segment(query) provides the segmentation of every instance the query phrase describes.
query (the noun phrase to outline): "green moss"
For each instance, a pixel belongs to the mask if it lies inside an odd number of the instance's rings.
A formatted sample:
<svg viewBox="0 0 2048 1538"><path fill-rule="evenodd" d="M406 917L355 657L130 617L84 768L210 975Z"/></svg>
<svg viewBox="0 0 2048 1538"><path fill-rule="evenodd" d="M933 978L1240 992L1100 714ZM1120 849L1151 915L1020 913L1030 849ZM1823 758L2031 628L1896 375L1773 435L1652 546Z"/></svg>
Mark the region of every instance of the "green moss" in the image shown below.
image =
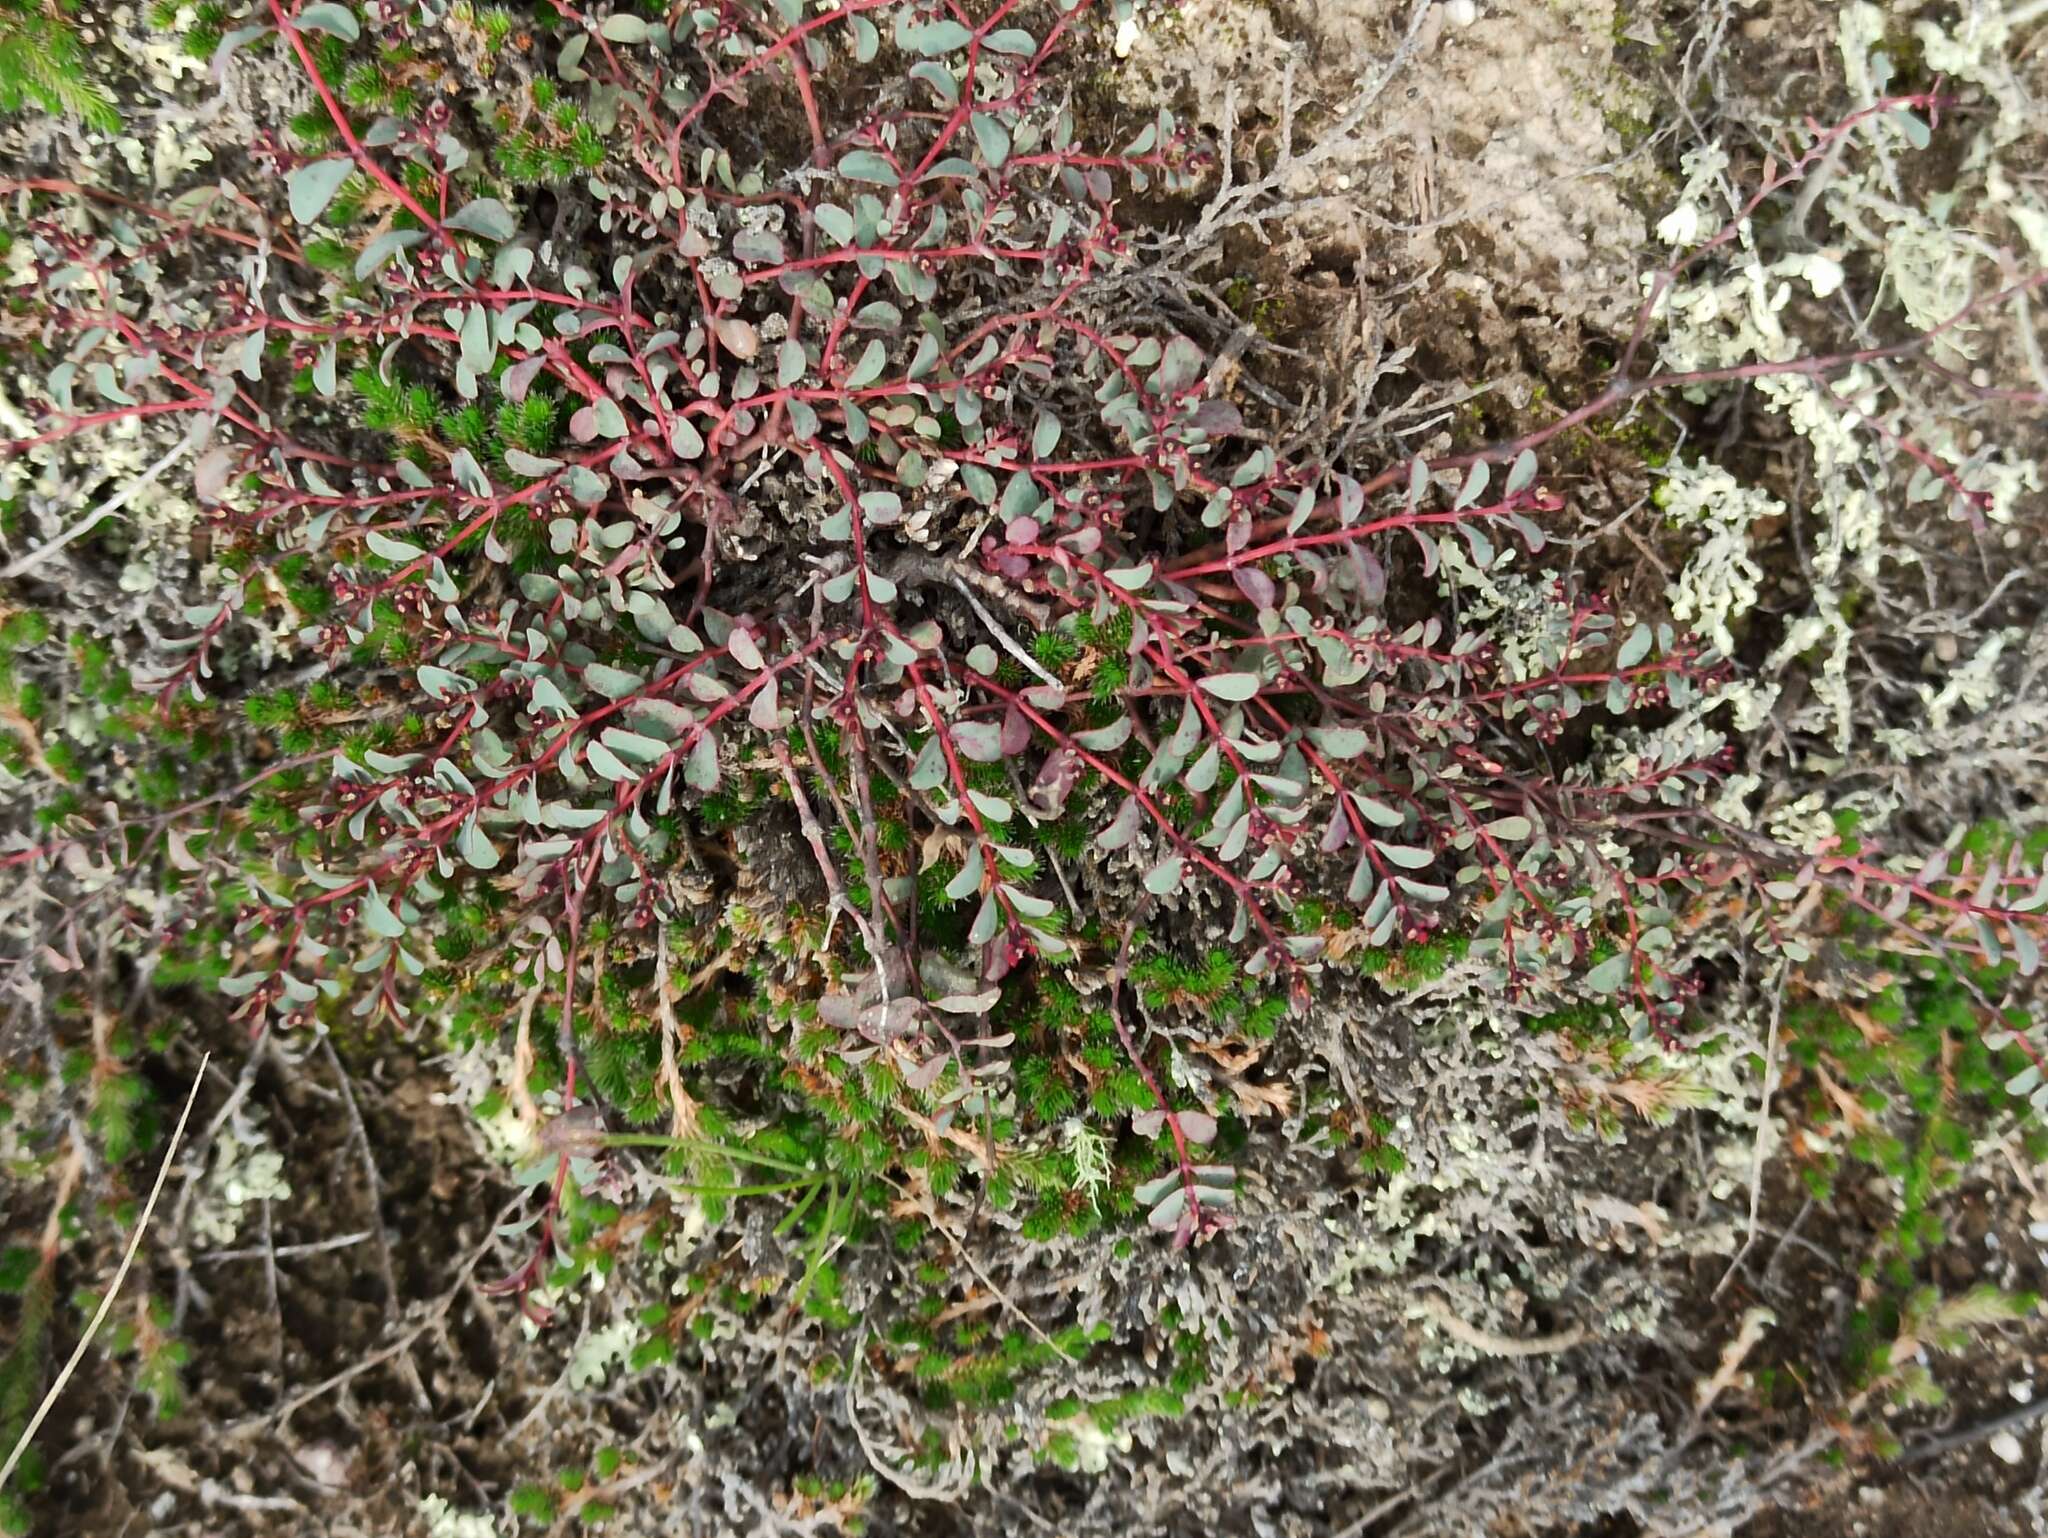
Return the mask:
<svg viewBox="0 0 2048 1538"><path fill-rule="evenodd" d="M74 118L98 133L113 134L122 127L122 119L107 88L88 76L86 53L67 19L78 10L77 0L60 0L53 8L36 0L0 0L0 110L18 111L30 108Z"/></svg>

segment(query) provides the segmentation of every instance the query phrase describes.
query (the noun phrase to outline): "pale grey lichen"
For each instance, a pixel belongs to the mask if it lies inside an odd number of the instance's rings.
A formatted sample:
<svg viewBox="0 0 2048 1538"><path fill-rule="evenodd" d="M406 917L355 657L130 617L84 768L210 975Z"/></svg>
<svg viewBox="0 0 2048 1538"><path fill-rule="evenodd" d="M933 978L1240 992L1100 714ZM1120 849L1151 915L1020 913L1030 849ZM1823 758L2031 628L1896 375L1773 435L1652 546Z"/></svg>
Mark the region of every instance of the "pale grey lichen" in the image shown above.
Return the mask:
<svg viewBox="0 0 2048 1538"><path fill-rule="evenodd" d="M1671 591L1672 613L1710 638L1725 655L1736 648L1729 622L1747 613L1756 604L1762 571L1750 554L1750 532L1761 520L1785 516L1785 505L1762 489L1741 484L1728 470L1706 461L1671 463L1655 499L1680 528L1697 531L1701 540Z"/></svg>
<svg viewBox="0 0 2048 1538"><path fill-rule="evenodd" d="M634 1321L622 1320L586 1333L571 1353L567 1371L567 1384L571 1390L584 1390L603 1383L616 1365L624 1361L643 1336Z"/></svg>
<svg viewBox="0 0 2048 1538"><path fill-rule="evenodd" d="M430 1493L417 1503L417 1514L426 1527L428 1538L498 1538L498 1529L494 1518L487 1513L454 1508L445 1497Z"/></svg>
<svg viewBox="0 0 2048 1538"><path fill-rule="evenodd" d="M2022 636L2019 630L2006 630L1986 636L1971 656L1950 668L1939 688L1924 683L1918 687L1931 729L1946 732L1957 713L1982 711L1998 699L2003 689L1998 668L2007 648Z"/></svg>
<svg viewBox="0 0 2048 1538"><path fill-rule="evenodd" d="M1942 329L1932 348L1953 368L1967 371L1994 327L2008 326L2037 376L2048 380L2027 306L1958 319L1970 304L2011 281L2011 238L2039 257L2048 252L2048 210L2031 181L2010 171L2003 157L2032 155L2039 117L2018 72L2019 28L2032 8L1979 0L1947 19L1918 4L1843 6L1835 38L1851 96L1869 104L1894 87L1884 39L1906 18L1930 70L1982 88L1994 110L1968 122L1966 154L1951 184L1929 192L1908 182L1903 169L1923 128L1895 113L1870 118L1811 178L1798 206L1818 244L1769 258L1746 220L1717 260L1680 280L1658 299L1664 364L1673 370L1713 370L1790 361L1806 349L1788 321L1798 290L1821 302L1838 293L1853 252L1876 264L1884 276L1875 300L1920 330ZM1764 663L1767 676L1803 666L1812 687L1809 701L1779 715L1779 726L1817 734L1840 754L1854 735L1851 596L1883 590L1889 572L1920 560L1898 506L1955 501L1959 488L1982 502L1968 514L2002 526L2044 485L2041 466L1891 374L1860 364L1824 381L1804 374L1765 374L1747 381L1753 403L1785 421L1807 445L1798 506L1703 461L1669 470L1659 498L1695 541L1674 590L1673 607L1727 649L1731 622L1756 604L1762 571L1747 537L1763 518L1785 513L1809 533L1805 554L1811 597ZM1665 242L1681 248L1706 241L1737 213L1743 194L1726 180L1728 155L1711 143L1684 156L1685 184L1658 229ZM1924 756L1958 711L1982 709L1996 699L1995 648L1974 658L1968 676L1922 689L1924 725L1887 724L1881 740L1895 755ZM1928 467L1929 458L1954 468L1946 478Z"/></svg>
<svg viewBox="0 0 2048 1538"><path fill-rule="evenodd" d="M272 1145L254 1114L236 1116L215 1136L212 1163L191 1218L191 1233L204 1244L217 1247L231 1244L239 1234L253 1204L290 1199L293 1189L284 1175L284 1154Z"/></svg>

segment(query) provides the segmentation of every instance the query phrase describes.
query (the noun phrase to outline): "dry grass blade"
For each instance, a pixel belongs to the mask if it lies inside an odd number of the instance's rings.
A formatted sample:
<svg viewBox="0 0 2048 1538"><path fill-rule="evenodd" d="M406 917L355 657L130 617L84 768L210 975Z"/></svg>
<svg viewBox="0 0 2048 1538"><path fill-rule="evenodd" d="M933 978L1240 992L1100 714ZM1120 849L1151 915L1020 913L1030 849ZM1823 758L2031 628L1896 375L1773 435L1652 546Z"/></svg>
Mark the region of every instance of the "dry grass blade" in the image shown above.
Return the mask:
<svg viewBox="0 0 2048 1538"><path fill-rule="evenodd" d="M210 1058L210 1053L203 1055L159 1170L116 1273L85 1331L31 1417L20 1438L0 1469L0 1489L4 1489L35 1436L82 1360L97 1331L110 1312L136 1256L177 1153Z"/></svg>

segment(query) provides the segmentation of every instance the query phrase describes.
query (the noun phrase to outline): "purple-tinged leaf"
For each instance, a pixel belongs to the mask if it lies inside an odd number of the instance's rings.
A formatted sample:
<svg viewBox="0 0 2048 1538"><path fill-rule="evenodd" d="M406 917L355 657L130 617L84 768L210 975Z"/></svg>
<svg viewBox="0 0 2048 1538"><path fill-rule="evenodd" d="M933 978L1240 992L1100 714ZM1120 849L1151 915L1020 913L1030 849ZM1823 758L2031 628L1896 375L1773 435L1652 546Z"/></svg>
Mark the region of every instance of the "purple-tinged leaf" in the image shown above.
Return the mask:
<svg viewBox="0 0 2048 1538"><path fill-rule="evenodd" d="M948 1054L936 1054L919 1065L904 1076L905 1087L917 1093L928 1091L938 1083L951 1059Z"/></svg>
<svg viewBox="0 0 2048 1538"><path fill-rule="evenodd" d="M1333 854L1345 848L1350 841L1350 826L1343 807L1341 803L1333 805L1323 833L1318 843L1318 851L1325 854Z"/></svg>
<svg viewBox="0 0 2048 1538"><path fill-rule="evenodd" d="M1241 566L1232 569L1233 579L1238 588L1255 607L1261 610L1271 610L1277 601L1278 591L1275 583L1264 571L1252 566Z"/></svg>
<svg viewBox="0 0 2048 1538"><path fill-rule="evenodd" d="M939 997L931 1001L933 1008L942 1012L959 1015L982 1015L992 1010L1001 999L1001 989L993 987L973 994L955 994Z"/></svg>
<svg viewBox="0 0 2048 1538"><path fill-rule="evenodd" d="M1006 710L1001 729L1001 755L1013 757L1022 753L1030 744L1032 733L1031 721L1012 703Z"/></svg>
<svg viewBox="0 0 2048 1538"><path fill-rule="evenodd" d="M1368 609L1378 609L1383 605L1387 590L1387 577L1382 563L1368 550L1353 542L1346 547L1358 582L1361 600Z"/></svg>
<svg viewBox="0 0 2048 1538"><path fill-rule="evenodd" d="M748 630L735 626L727 637L727 649L733 660L748 671L759 671L765 663L754 638Z"/></svg>
<svg viewBox="0 0 2048 1538"><path fill-rule="evenodd" d="M872 1042L883 1043L899 1038L916 1027L923 1008L917 999L906 996L899 996L869 1006L860 1012L857 1027L862 1035Z"/></svg>
<svg viewBox="0 0 2048 1538"><path fill-rule="evenodd" d="M1085 767L1079 755L1069 748L1063 746L1049 754L1030 787L1029 799L1033 809L1045 817L1056 818L1062 814L1067 800Z"/></svg>
<svg viewBox="0 0 2048 1538"><path fill-rule="evenodd" d="M1000 728L994 723L981 720L970 720L951 724L950 731L953 740L961 755L975 762L984 763L999 763L1005 756Z"/></svg>

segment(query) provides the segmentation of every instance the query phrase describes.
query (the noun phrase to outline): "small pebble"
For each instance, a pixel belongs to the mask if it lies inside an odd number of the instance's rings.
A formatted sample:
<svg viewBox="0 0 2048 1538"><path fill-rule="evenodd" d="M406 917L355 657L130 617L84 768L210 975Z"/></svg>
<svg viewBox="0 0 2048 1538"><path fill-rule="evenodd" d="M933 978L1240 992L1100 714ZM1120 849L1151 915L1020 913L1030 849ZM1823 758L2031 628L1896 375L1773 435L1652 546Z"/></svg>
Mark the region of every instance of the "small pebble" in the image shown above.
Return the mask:
<svg viewBox="0 0 2048 1538"><path fill-rule="evenodd" d="M1476 0L1444 0L1443 9L1446 21L1451 25L1462 28L1470 26L1476 21L1478 14Z"/></svg>
<svg viewBox="0 0 2048 1538"><path fill-rule="evenodd" d="M2008 1430L1991 1437L1988 1446L1993 1455L2008 1465L2018 1465L2024 1457L2024 1450L2017 1436Z"/></svg>
<svg viewBox="0 0 2048 1538"><path fill-rule="evenodd" d="M2016 1380L2009 1385L2008 1392L2011 1398L2021 1404L2030 1403L2034 1397L2035 1386L2030 1380Z"/></svg>

